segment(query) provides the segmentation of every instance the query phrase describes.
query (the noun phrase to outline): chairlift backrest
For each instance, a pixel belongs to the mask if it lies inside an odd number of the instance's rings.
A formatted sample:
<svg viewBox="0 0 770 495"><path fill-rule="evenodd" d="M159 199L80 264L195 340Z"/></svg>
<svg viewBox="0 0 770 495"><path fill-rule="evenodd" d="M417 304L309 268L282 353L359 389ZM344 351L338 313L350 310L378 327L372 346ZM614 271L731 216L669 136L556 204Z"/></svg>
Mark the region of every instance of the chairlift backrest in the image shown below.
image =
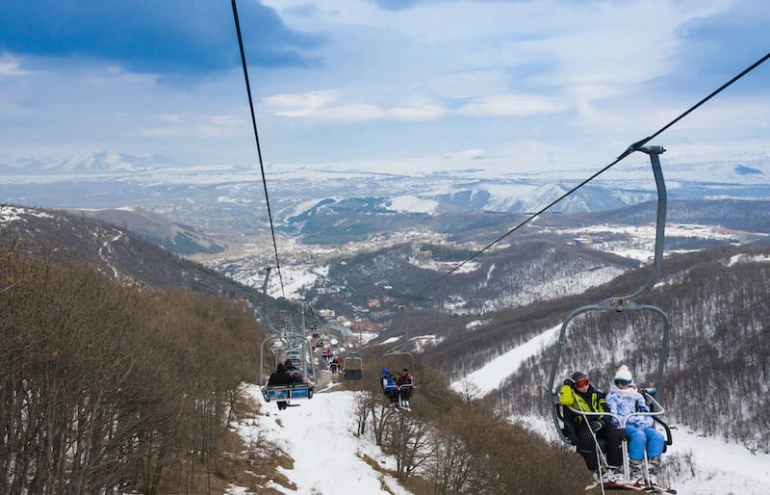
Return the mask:
<svg viewBox="0 0 770 495"><path fill-rule="evenodd" d="M268 402L272 400L281 401L286 401L294 399L311 399L314 393L315 385L315 371L313 359L306 359L302 357L310 355L310 342L305 338L294 335L290 341L274 335L265 339L260 348L259 373L259 381L264 399ZM269 380L264 380L263 371L266 364L264 360L264 348L271 343L276 347L281 346L287 350L280 356L276 353L277 360L272 369L277 369L277 364L289 361L301 374L293 383L269 384Z"/></svg>
<svg viewBox="0 0 770 495"><path fill-rule="evenodd" d="M345 369L356 370L363 370L363 359L358 356L349 356L344 359L344 365L343 365Z"/></svg>
<svg viewBox="0 0 770 495"><path fill-rule="evenodd" d="M281 345L288 348L283 355L276 355L276 362L272 363L271 370L275 370L278 363L283 362L289 359L294 366L302 372L304 377L312 383L315 381L315 371L314 364L312 359L303 359L303 356L310 356L310 342L304 337L294 336L291 341L287 342L279 336L270 336L263 340L260 348L259 371L259 381L260 385L265 384L266 380L263 373L266 364L265 357L265 349L268 344Z"/></svg>

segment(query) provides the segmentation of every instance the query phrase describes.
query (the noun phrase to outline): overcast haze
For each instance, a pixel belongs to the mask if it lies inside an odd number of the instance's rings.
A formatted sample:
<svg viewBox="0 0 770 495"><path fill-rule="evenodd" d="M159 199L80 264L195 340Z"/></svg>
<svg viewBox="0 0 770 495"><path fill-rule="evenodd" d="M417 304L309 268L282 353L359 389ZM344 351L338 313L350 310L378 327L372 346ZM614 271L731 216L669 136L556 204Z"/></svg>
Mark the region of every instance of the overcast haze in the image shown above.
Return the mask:
<svg viewBox="0 0 770 495"><path fill-rule="evenodd" d="M768 52L770 45L770 8L765 0L655 0L612 2L579 1L281 0L239 0L238 4L265 162L270 164L351 162L352 166L415 170L440 156L451 166L513 171L519 168L599 167L610 161L629 144L648 135ZM160 154L181 164L254 163L256 155L230 2L163 0L144 2L6 0L0 15L0 145L5 156L55 155L101 151L135 154ZM763 65L659 139L676 156L700 159L719 153L767 153L770 130L770 63Z"/></svg>

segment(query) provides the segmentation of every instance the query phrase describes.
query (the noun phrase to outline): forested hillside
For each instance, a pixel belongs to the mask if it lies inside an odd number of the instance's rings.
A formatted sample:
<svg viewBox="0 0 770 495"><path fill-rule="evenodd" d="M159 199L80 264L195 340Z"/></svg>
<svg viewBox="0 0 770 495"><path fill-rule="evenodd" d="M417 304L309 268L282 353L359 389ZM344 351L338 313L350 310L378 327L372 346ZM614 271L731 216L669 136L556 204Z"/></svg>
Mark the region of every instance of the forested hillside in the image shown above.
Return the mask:
<svg viewBox="0 0 770 495"><path fill-rule="evenodd" d="M206 266L183 258L148 240L138 233L93 217L60 210L21 207L2 205L0 209L0 238L8 245L16 243L23 245L25 251L43 256L50 261L80 261L88 264L103 274L126 280L133 284L156 289L169 288L187 289L201 294L222 296L226 298L248 301L259 313L264 307L264 297L259 288L241 284ZM271 300L269 310L275 314L271 316L277 322L281 310L293 308L294 304L283 299Z"/></svg>
<svg viewBox="0 0 770 495"><path fill-rule="evenodd" d="M626 270L639 267L639 262L622 257L552 241L532 240L511 245L477 258L469 266L470 270L460 270L428 291L421 290L456 264L450 261L437 266L431 252L414 248L407 243L370 253L364 253L332 263L326 276L306 292L306 297L317 306L344 311L347 305L368 307L373 299L387 299L393 302L372 308L372 319L388 319L393 315L398 304L408 304L410 312L423 311L438 314L462 315L484 313L506 307L526 305L540 300L558 298L582 291L583 287L602 284L616 277Z"/></svg>
<svg viewBox="0 0 770 495"><path fill-rule="evenodd" d="M187 493L207 491L234 463L229 454L232 438L226 427L238 410L237 395L242 382L253 379L256 366L254 343L264 336L253 320L253 311L248 305L178 289L149 290L124 279L99 273L93 264L48 260L46 254L30 255L26 245L3 236L0 248L0 405L0 421L4 434L0 436L0 492L40 494L139 493Z"/></svg>

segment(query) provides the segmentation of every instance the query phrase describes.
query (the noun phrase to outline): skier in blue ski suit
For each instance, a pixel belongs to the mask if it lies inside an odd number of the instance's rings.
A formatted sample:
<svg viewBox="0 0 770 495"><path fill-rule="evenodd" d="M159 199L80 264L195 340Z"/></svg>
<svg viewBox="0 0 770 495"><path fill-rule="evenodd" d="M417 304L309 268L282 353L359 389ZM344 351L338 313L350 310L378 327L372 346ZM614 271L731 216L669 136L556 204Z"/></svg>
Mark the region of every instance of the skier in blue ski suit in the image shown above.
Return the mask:
<svg viewBox="0 0 770 495"><path fill-rule="evenodd" d="M395 382L389 369L382 369L381 384L383 391L386 396L390 401L391 405L396 405L399 394L399 389Z"/></svg>
<svg viewBox="0 0 770 495"><path fill-rule="evenodd" d="M652 417L648 416L631 416L626 423L626 433L629 438L629 458L632 464L639 464L643 459L646 446L648 459L652 465L659 465L665 441L662 433L655 429ZM612 413L624 418L636 412L650 412L642 395L638 392L631 373L627 366L623 365L617 372L611 389L606 398L606 402ZM616 419L612 418L614 424L618 423Z"/></svg>

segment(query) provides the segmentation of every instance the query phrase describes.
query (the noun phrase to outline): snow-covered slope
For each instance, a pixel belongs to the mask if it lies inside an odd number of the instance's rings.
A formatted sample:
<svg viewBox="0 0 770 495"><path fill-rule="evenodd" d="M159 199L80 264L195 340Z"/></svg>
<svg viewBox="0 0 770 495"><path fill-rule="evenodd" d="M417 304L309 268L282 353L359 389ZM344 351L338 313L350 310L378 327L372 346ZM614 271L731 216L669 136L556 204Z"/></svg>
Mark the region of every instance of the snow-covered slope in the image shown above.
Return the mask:
<svg viewBox="0 0 770 495"><path fill-rule="evenodd" d="M264 413L255 420L249 420L238 425L238 431L247 444L258 436L279 446L282 451L294 459L293 469L278 469L297 486L295 490L273 483L269 487L279 493L325 495L350 494L372 494L407 495L412 493L399 485L394 478L373 469L362 457L367 456L375 461L384 469L395 470L395 461L392 456L385 455L366 434L356 438L356 420L352 412L356 409L356 392L342 391L316 393L311 400L295 401L296 406L279 412L275 403L265 403L258 387L251 384L243 392L257 402ZM242 488L234 486L227 491L231 495L245 495L249 492Z"/></svg>
<svg viewBox="0 0 770 495"><path fill-rule="evenodd" d="M278 469L295 485L296 490L272 482L269 487L277 493L296 494L333 495L343 493L388 494L407 495L411 493L396 482L394 478L375 470L363 460L364 455L375 460L383 469L395 470L395 460L382 452L367 435L356 437L356 421L354 415L356 397L354 392L338 391L317 394L312 400L297 402L298 406L279 412L275 404L265 403L257 386L251 384L243 392L259 404L263 415L238 423L237 430L247 444L259 437L276 444L295 461L292 469ZM770 455L755 454L740 446L701 436L694 432L678 429L674 433L674 444L666 454L666 462L680 466L690 462L688 469L673 477L671 485L682 495L722 495L732 493L750 495L764 495L770 492ZM506 366L512 371L543 341L551 340L555 332L551 329L527 343L490 363L488 367L470 375L468 379L479 391L488 392L494 388L495 381L488 381L483 377L497 374ZM510 421L519 421L555 443L556 435L546 417L512 417ZM241 487L231 486L227 493L231 495L248 495L252 493ZM469 384L454 383L459 390Z"/></svg>

